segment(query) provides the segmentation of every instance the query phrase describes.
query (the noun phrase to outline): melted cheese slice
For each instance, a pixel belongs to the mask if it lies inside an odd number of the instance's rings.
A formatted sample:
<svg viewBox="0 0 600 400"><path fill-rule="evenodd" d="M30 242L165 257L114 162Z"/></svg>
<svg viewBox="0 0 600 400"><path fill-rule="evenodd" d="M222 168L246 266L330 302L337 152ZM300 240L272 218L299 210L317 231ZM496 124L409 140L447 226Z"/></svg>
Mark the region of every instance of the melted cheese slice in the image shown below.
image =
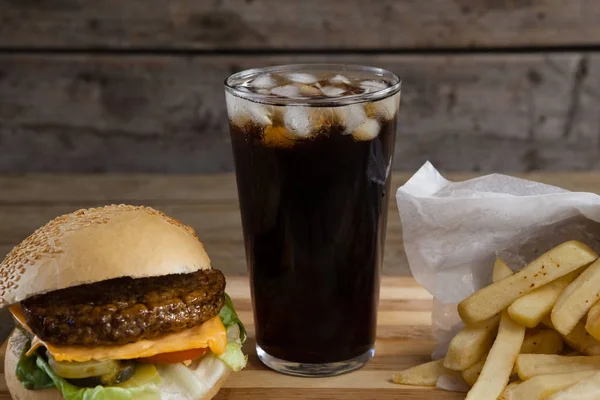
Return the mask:
<svg viewBox="0 0 600 400"><path fill-rule="evenodd" d="M227 334L221 319L217 316L195 327L180 332L168 334L155 339L140 341L123 345L107 346L80 346L58 345L48 343L35 336L26 321L20 305L15 305L9 308L13 315L26 330L34 336L28 355L32 354L38 347L45 347L56 361L68 361L83 362L93 360L122 360L149 357L154 355L200 348L209 348L215 354L219 355L225 351L227 343Z"/></svg>

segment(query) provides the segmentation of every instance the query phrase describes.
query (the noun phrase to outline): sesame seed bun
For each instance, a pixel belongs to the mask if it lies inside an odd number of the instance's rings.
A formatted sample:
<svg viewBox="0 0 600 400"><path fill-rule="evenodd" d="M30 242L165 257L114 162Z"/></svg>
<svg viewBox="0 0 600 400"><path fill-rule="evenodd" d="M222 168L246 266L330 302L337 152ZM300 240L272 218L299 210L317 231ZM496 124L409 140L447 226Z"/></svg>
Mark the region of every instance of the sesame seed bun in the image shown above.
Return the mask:
<svg viewBox="0 0 600 400"><path fill-rule="evenodd" d="M210 260L203 246L192 228L152 208L123 205L111 205L104 207L81 210L58 217L37 230L12 250L0 265L0 308L19 302L33 296L70 287L123 277L139 278L182 273L191 273L203 269L211 269Z"/></svg>

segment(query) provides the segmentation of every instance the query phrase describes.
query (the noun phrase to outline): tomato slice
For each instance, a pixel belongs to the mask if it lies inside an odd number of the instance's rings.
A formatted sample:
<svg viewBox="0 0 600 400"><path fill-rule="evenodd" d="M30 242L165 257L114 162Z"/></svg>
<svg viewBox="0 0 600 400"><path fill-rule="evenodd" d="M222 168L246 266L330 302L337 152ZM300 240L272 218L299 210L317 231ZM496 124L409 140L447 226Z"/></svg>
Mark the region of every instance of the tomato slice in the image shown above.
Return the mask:
<svg viewBox="0 0 600 400"><path fill-rule="evenodd" d="M200 348L198 349L193 349L181 351L167 353L163 353L148 357L140 358L136 361L143 363L158 364L173 364L183 362L189 360L193 360L201 357L205 355L209 350L208 348Z"/></svg>

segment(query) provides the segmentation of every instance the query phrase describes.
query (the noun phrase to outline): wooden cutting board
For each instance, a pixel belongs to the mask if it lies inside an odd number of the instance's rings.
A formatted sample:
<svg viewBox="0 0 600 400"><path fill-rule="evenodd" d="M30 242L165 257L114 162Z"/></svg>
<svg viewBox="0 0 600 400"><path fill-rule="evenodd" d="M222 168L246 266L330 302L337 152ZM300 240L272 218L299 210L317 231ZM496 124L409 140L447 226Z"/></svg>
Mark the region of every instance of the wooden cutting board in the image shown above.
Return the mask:
<svg viewBox="0 0 600 400"><path fill-rule="evenodd" d="M248 281L246 277L229 277L227 281L227 291L233 299L241 319L245 322L250 336L245 346L245 350L249 357L248 367L241 372L232 374L224 387L217 396L218 400L325 399L342 399L346 400L373 399L383 400L392 399L415 400L456 400L464 398L464 394L424 388L416 388L397 385L391 382L392 374L396 371L430 360L429 356L435 344L431 336L431 296L411 278L397 277L384 277L382 283L376 349L376 356L363 369L347 374L330 378L305 378L293 377L276 373L263 366L257 358L254 346L255 342L253 338L254 328ZM0 400L10 399L4 378L4 345L0 349Z"/></svg>

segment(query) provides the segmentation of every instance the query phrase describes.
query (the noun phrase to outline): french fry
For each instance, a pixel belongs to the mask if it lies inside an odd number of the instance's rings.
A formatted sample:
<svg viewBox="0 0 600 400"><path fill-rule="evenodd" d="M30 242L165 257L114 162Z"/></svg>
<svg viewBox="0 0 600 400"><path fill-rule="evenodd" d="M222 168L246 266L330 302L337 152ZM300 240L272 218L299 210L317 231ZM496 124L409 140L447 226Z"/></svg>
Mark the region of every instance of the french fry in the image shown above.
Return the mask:
<svg viewBox="0 0 600 400"><path fill-rule="evenodd" d="M500 400L506 400L505 394L508 393L509 393L515 389L515 387L522 383L521 381L516 381L509 383L506 388L502 395L497 399Z"/></svg>
<svg viewBox="0 0 600 400"><path fill-rule="evenodd" d="M508 383L516 359L523 343L525 334L525 327L518 324L510 318L507 311L502 311L500 323L497 337L489 353L479 377L467 395L466 400L496 400L503 392Z"/></svg>
<svg viewBox="0 0 600 400"><path fill-rule="evenodd" d="M590 335L585 329L583 323L579 322L571 332L567 335L562 335L564 342L572 348L580 353L592 356L596 355L600 355L600 342ZM542 323L551 328L555 329L549 316L548 316L543 319Z"/></svg>
<svg viewBox="0 0 600 400"><path fill-rule="evenodd" d="M513 275L492 284L472 294L458 305L458 311L462 320L467 324L474 324L488 319L510 306L516 299L577 269L594 261L598 256L593 250L583 243L576 241L569 241L559 245L545 253Z"/></svg>
<svg viewBox="0 0 600 400"><path fill-rule="evenodd" d="M503 260L499 258L498 257L495 261L493 269L493 282L498 282L507 277L512 276L513 272Z"/></svg>
<svg viewBox="0 0 600 400"><path fill-rule="evenodd" d="M443 364L443 359L430 362L413 367L397 373L393 375L393 382L399 384L418 386L436 386L437 381L439 378L446 370Z"/></svg>
<svg viewBox="0 0 600 400"><path fill-rule="evenodd" d="M537 289L530 293L515 300L508 308L509 315L517 322L529 328L534 328L540 323L545 316L550 314L556 301L565 288L581 273L581 268L564 276Z"/></svg>
<svg viewBox="0 0 600 400"><path fill-rule="evenodd" d="M577 383L581 380L587 379L595 375L598 371L581 371L564 374L539 375L517 385L509 387L504 391L501 398L505 400L530 400L545 399L549 396L555 393L565 389Z"/></svg>
<svg viewBox="0 0 600 400"><path fill-rule="evenodd" d="M558 333L550 329L544 329L525 336L520 352L522 354L560 354L563 349L563 341ZM469 386L473 386L480 374L487 357L487 354L484 358L472 366L462 371L462 375L463 379ZM513 374L517 372L516 367L513 370Z"/></svg>
<svg viewBox="0 0 600 400"><path fill-rule="evenodd" d="M600 398L600 373L596 373L596 374L587 379L580 382L568 388L554 394L547 398L547 400L596 400Z"/></svg>
<svg viewBox="0 0 600 400"><path fill-rule="evenodd" d="M525 381L539 375L560 374L593 370L600 370L600 356L567 356L539 354L520 354L517 358L515 366L520 379Z"/></svg>
<svg viewBox="0 0 600 400"><path fill-rule="evenodd" d="M491 348L497 332L500 321L500 317L496 316L481 324L474 326L466 326L454 336L449 345L448 351L445 357L444 366L449 369L457 371L463 371L479 361Z"/></svg>
<svg viewBox="0 0 600 400"><path fill-rule="evenodd" d="M575 279L572 283L567 286L556 301L551 313L551 319L555 329L564 335L569 334L577 324L600 298L600 259L593 263Z"/></svg>
<svg viewBox="0 0 600 400"><path fill-rule="evenodd" d="M560 334L550 329L540 329L525 337L520 353L523 354L560 354L563 349L563 341Z"/></svg>
<svg viewBox="0 0 600 400"><path fill-rule="evenodd" d="M461 375L463 379L468 385L472 387L480 376L482 370L487 358L487 356L470 367L462 371Z"/></svg>
<svg viewBox="0 0 600 400"><path fill-rule="evenodd" d="M585 328L588 333L593 337L598 340L600 337L600 302L596 302L594 306L589 310L586 321Z"/></svg>
<svg viewBox="0 0 600 400"><path fill-rule="evenodd" d="M500 316L495 316L475 326L466 326L459 332L455 336L450 342L448 351L445 357L444 366L449 369L456 371L462 371L470 367L479 361L490 349L495 338L500 320ZM493 278L494 282L499 281L509 276L513 273L507 265L502 260L498 258L494 264L493 273Z"/></svg>

